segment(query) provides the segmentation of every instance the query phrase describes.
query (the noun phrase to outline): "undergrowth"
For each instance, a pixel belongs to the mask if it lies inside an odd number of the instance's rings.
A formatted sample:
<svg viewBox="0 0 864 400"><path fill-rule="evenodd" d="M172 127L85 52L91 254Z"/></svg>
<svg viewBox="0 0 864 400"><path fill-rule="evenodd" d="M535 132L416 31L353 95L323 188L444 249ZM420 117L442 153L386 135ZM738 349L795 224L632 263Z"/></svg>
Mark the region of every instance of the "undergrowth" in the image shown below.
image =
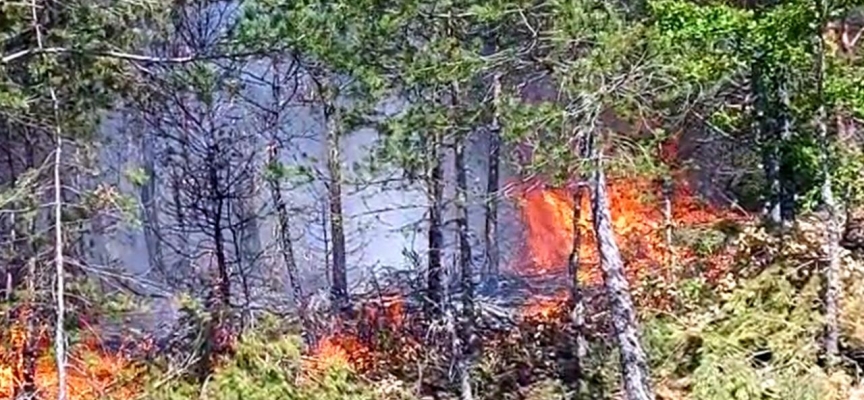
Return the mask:
<svg viewBox="0 0 864 400"><path fill-rule="evenodd" d="M748 227L725 245L735 247L736 265L720 283L694 291L681 290L678 310L671 312L643 312L643 339L649 353L659 399L730 400L780 399L789 400L825 400L854 398L856 365L848 362L844 370L829 376L821 366L821 311L820 236L817 226L804 224L781 240L756 227ZM271 327L246 333L230 358L224 360L205 382L177 379L166 384L152 385L145 398L156 400L202 399L289 400L365 399L397 400L419 398L413 378L393 376L369 380L353 372L348 365L336 365L323 372L311 372L300 352L300 340L294 335L283 335ZM618 393L617 355L607 336L593 334L588 358L582 361L590 381L576 397L571 383L554 363L567 339L542 327L535 332L523 332L518 342L502 340L501 350L490 342L475 366L473 376L478 399L512 399L547 400L567 398L614 399ZM847 348L864 345L861 289L857 285L863 275L848 255L844 258L843 341ZM161 381L156 373L152 382Z"/></svg>

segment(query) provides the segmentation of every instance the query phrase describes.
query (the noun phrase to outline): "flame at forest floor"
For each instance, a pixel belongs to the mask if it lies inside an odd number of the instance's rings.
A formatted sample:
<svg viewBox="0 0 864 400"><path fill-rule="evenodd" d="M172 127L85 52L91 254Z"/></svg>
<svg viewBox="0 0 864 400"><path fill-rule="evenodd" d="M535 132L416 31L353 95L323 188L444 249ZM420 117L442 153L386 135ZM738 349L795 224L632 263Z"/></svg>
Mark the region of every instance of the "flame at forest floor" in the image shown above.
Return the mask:
<svg viewBox="0 0 864 400"><path fill-rule="evenodd" d="M350 321L336 320L334 325L320 338L312 352L312 357L306 360L303 368L314 374L332 367L347 367L356 371L368 372L388 367L388 361L413 357L420 353L419 343L410 332L411 325L405 322L409 316L405 301L400 293L381 297L379 301L363 304L359 315Z"/></svg>
<svg viewBox="0 0 864 400"><path fill-rule="evenodd" d="M723 251L707 254L699 254L673 237L671 249L665 235L670 221L673 233L686 228L709 227L723 221L744 221L747 217L700 202L683 179L677 179L671 197L671 222L664 214L661 184L649 179L611 180L607 186L613 227L625 264L626 274L633 288L649 279L671 285L676 277L672 265L687 266L698 262L702 265L699 274L709 282L715 281L726 273L731 265L731 254ZM517 206L525 231L525 244L516 262L509 266L510 274L529 279L567 276L574 234L574 197L571 191L561 188L551 188L531 182L520 182L509 195ZM382 353L380 343L354 330L336 329L319 341L308 367L315 370L338 364L346 365L361 371L396 360ZM582 197L578 224L581 234L578 281L587 288L603 283L593 228L589 194L587 189ZM567 309L570 292L564 284L553 289L544 288L545 294L531 294L518 311L523 320L539 322L558 320ZM409 335L400 330L404 323L405 313L400 300L397 307L365 307L359 320L374 324L383 324L387 328L382 330L394 335ZM415 353L421 348L419 339L412 339L396 349L399 356ZM666 297L635 297L643 305L661 308L669 304Z"/></svg>
<svg viewBox="0 0 864 400"><path fill-rule="evenodd" d="M687 265L699 262L703 267L702 276L711 281L723 275L731 264L729 254L722 252L699 256L689 247L677 243L670 250L665 237L667 220L663 212L663 199L659 184L649 180L611 180L608 189L613 228L624 259L627 276L634 288L648 277L668 282L675 277L671 265ZM381 296L378 302L363 304L356 316L350 320L338 321L319 338L302 368L312 374L335 366L344 366L364 374L395 368L409 360L418 360L431 350L424 347L424 333L415 331L416 324L402 293ZM519 210L525 234L524 248L515 262L509 266L509 273L524 278L566 277L574 232L573 193L563 188L551 188L523 183L511 195ZM135 397L142 388L133 380L141 365L122 351L108 351L95 340L96 334L86 334L86 339L70 348L67 386L70 400ZM677 183L672 197L672 230L710 225L726 220L741 220L742 216L701 203L685 184ZM0 350L0 398L11 398L16 388L20 388L22 374L23 325L18 324L3 335ZM590 199L587 190L582 199L578 224L581 233L579 282L586 286L596 286L602 283L591 217ZM529 296L518 311L523 320L529 323L559 320L568 307L569 291L564 284ZM44 331L35 336L42 338L35 344L39 354L34 370L35 387L44 399L56 397L57 385L56 364L50 350L50 332ZM639 302L655 300L637 296Z"/></svg>
<svg viewBox="0 0 864 400"><path fill-rule="evenodd" d="M723 251L707 255L699 255L689 246L679 244L675 234L682 228L706 227L725 221L746 219L747 217L700 202L683 179L678 180L671 195L671 219L664 215L662 187L657 181L630 178L610 181L607 188L613 229L625 263L625 271L629 281L634 286L649 279L670 284L676 279L674 266L686 266L698 262L702 264L702 276L708 281L714 281L723 275L731 265L731 256ZM548 188L541 184L519 184L511 194L518 207L525 230L525 245L518 263L511 266L514 273L525 276L566 275L573 246L574 230L574 196L572 191L560 188ZM581 285L590 286L602 283L602 274L593 227L590 193L585 189L581 198L578 226L581 236L580 242L578 279ZM534 298L524 310L525 315L550 314L549 307L559 307L568 294L565 289L546 299ZM668 227L673 234L671 244L666 235Z"/></svg>
<svg viewBox="0 0 864 400"><path fill-rule="evenodd" d="M132 344L126 342L118 351L108 351L100 341L96 332L85 331L81 340L73 345L67 350L66 389L68 400L125 399L134 398L142 389L135 379L141 370L141 366L128 354ZM23 322L15 322L11 328L4 330L0 344L0 398L12 398L26 386L24 355L26 332ZM35 363L33 367L32 382L37 398L56 398L58 393L58 377L56 361L51 348L50 332L44 326L32 335L36 338L31 345L36 353ZM137 344L145 347L150 343L146 341Z"/></svg>

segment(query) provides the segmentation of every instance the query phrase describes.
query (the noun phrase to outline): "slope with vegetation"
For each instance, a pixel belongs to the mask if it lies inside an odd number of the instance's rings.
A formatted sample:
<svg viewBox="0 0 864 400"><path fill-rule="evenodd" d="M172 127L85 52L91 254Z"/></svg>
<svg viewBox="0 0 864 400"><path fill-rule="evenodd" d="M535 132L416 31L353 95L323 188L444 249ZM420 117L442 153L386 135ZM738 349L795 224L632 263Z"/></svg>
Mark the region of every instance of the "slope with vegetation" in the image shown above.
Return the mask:
<svg viewBox="0 0 864 400"><path fill-rule="evenodd" d="M11 398L104 399L429 399L855 399L864 396L860 374L864 358L861 186L862 157L859 130L864 113L864 72L860 39L864 30L864 4L851 0L732 1L476 0L356 0L132 1L34 0L0 4L0 321L0 396ZM354 279L354 237L369 236L349 203L361 191L420 193L423 217L412 226L403 268L384 277L375 270ZM132 274L107 243L129 229L141 233L147 272ZM142 314L165 320L169 333L141 328ZM371 148L357 148L351 140L371 130L376 138ZM170 301L177 319L147 308ZM134 158L116 154L118 141L139 152ZM310 155L305 140L320 144L321 155Z"/></svg>

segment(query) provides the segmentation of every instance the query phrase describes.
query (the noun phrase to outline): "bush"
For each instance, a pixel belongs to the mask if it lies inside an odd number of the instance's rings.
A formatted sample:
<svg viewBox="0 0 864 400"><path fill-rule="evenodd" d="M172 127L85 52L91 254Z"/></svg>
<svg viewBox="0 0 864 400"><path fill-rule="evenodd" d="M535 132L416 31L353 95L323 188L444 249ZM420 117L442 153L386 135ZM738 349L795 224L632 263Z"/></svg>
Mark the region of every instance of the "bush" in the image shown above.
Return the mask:
<svg viewBox="0 0 864 400"><path fill-rule="evenodd" d="M847 398L850 381L842 372L829 377L820 366L823 325L820 307L821 276L818 272L820 253L820 227L801 224L782 241L759 230L748 231L738 241L739 255L735 258L740 262L730 283L716 289L714 300L682 315L655 315L645 319L644 336L660 386L667 382L674 382L685 389L690 398L705 400L742 400L772 398L798 400ZM847 283L843 302L848 308L860 295ZM844 322L844 342L850 341L848 317ZM844 262L844 276L848 274L849 264Z"/></svg>
<svg viewBox="0 0 864 400"><path fill-rule="evenodd" d="M312 372L303 368L304 361L301 355L301 340L295 335L278 335L264 329L264 332L249 332L238 345L232 356L221 361L214 373L202 384L188 380L172 380L165 386L151 385L144 398L155 400L184 400L192 398L219 400L270 400L274 399L287 400L396 400L408 398L400 386L391 382L384 382L374 385L360 381L346 365L335 365L324 371ZM160 381L158 374L153 381Z"/></svg>

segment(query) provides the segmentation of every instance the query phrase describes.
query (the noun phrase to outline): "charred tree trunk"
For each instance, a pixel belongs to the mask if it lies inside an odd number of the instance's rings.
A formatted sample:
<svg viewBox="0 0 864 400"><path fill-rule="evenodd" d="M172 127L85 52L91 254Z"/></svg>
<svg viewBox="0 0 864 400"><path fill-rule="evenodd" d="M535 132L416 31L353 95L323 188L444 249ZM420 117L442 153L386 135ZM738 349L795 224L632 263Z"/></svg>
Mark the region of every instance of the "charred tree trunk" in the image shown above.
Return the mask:
<svg viewBox="0 0 864 400"><path fill-rule="evenodd" d="M225 231L227 223L224 213L226 197L222 190L221 182L219 178L221 163L217 159L220 150L219 146L212 145L207 148L205 160L207 171L207 201L210 206L202 210L205 221L203 230L213 242L213 254L216 264L215 276L208 275L212 280L210 286L213 290L208 293L207 309L212 317L205 327L206 336L199 365L198 377L203 383L212 371L214 358L224 352L223 341L227 328L231 294L229 263L227 253Z"/></svg>
<svg viewBox="0 0 864 400"><path fill-rule="evenodd" d="M597 156L597 169L594 173L592 208L594 227L607 296L611 309L612 323L619 347L624 386L628 400L653 400L655 396L651 387L650 374L646 355L641 345L636 312L624 271L624 265L611 224L611 217L606 190L606 182L601 160Z"/></svg>
<svg viewBox="0 0 864 400"><path fill-rule="evenodd" d="M328 183L328 191L330 231L332 246L332 263L331 267L332 275L331 295L335 311L344 312L350 308L347 280L346 250L344 228L344 218L342 204L342 174L340 141L341 131L341 123L338 106L335 105L336 97L335 83L328 79L323 82L320 87L323 102L325 123L327 132L327 166L330 179Z"/></svg>
<svg viewBox="0 0 864 400"><path fill-rule="evenodd" d="M568 382L575 389L577 393L581 393L584 372L582 368L582 360L587 356L587 344L585 338L585 304L579 275L581 264L580 254L582 239L582 232L580 223L582 215L582 201L584 193L584 184L580 181L573 193L573 233L572 248L568 260L568 271L571 281L571 310L570 315L573 332L573 341L571 345L573 358L571 362L572 374L572 381Z"/></svg>
<svg viewBox="0 0 864 400"><path fill-rule="evenodd" d="M426 312L430 320L440 315L443 285L443 268L442 261L443 239L442 226L443 196L443 168L441 160L442 134L438 131L434 131L429 141L427 184L429 191L429 212L428 245L427 290L427 296Z"/></svg>
<svg viewBox="0 0 864 400"><path fill-rule="evenodd" d="M215 158L215 154L221 151L217 148L211 148L210 151L213 152L209 158L208 164L212 207L212 238L214 242L215 254L217 270L217 298L220 307L227 307L230 303L231 290L230 277L226 246L226 240L224 236L225 223L224 212L225 198L221 192L219 176Z"/></svg>
<svg viewBox="0 0 864 400"><path fill-rule="evenodd" d="M493 103L493 115L489 130L489 149L487 179L487 184L485 196L485 246L487 263L486 268L486 276L494 277L499 273L500 253L498 238L498 200L500 167L501 131L500 121L501 77L500 73L496 73L493 77L492 89Z"/></svg>

